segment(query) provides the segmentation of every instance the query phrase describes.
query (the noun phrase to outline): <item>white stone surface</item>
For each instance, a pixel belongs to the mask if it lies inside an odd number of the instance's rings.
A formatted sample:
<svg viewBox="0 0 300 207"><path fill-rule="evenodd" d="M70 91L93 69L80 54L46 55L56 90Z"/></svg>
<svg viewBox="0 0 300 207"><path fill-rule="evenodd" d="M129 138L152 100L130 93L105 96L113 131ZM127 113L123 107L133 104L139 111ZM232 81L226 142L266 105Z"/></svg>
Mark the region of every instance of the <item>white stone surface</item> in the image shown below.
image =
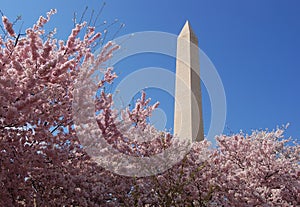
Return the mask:
<svg viewBox="0 0 300 207"><path fill-rule="evenodd" d="M199 55L198 40L191 27L187 20L178 37L177 42L177 49L176 72L175 99L174 122L174 134L178 136L182 139L188 139L191 141L200 141L204 139L203 121L202 114L202 100L200 80L200 68Z"/></svg>

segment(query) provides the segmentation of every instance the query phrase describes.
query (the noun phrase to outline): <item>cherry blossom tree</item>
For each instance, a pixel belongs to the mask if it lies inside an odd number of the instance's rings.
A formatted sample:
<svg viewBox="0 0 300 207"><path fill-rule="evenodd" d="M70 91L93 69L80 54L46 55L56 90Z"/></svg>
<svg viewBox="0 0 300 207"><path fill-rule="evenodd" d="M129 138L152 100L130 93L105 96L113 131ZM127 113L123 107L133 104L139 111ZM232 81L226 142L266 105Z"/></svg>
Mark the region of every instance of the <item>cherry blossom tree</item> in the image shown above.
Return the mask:
<svg viewBox="0 0 300 207"><path fill-rule="evenodd" d="M182 161L172 168L160 175L141 179L137 181L137 196L139 204L143 206L147 203L154 203L154 206L298 206L300 203L300 182L299 153L300 147L296 144L291 146L287 145L288 139L283 138L284 129L279 129L270 132L264 131L255 131L250 135L246 135L242 133L230 136L221 136L217 138L218 150L208 150L209 143L205 141L194 144L190 152Z"/></svg>
<svg viewBox="0 0 300 207"><path fill-rule="evenodd" d="M88 26L82 40L78 36L85 26L85 23L77 24L71 33L67 41L58 40L53 37L55 31L46 35L43 27L56 11L52 10L44 17L40 17L36 24L26 30L26 36L17 38L12 25L6 16L1 17L6 33L0 38L1 50L0 54L1 92L0 126L1 140L0 144L1 162L1 206L10 206L23 205L30 206L72 205L91 206L97 204L105 204L120 194L114 193L112 189L117 189L118 177L112 175L90 162L87 154L83 152L75 133L72 121L72 91L81 65L88 61L92 61L99 65L107 60L117 47L111 43L107 44L96 59L92 52L92 46L99 37L101 33L95 33L94 28ZM106 70L103 83L109 82L110 70ZM101 185L94 187L98 181Z"/></svg>
<svg viewBox="0 0 300 207"><path fill-rule="evenodd" d="M298 206L300 203L300 182L299 159L300 147L296 144L292 146L285 145L289 140L283 138L284 129L278 129L271 132L261 131L255 131L250 135L238 134L230 137L226 136L222 136L218 138L219 151L217 151L213 154L211 162L213 164L211 170L214 174L211 181L213 186L218 189L217 198L217 203L230 206Z"/></svg>
<svg viewBox="0 0 300 207"><path fill-rule="evenodd" d="M89 76L97 70L104 74L97 84L100 93L95 100L95 117L101 134L108 144L124 154L136 157L149 157L179 143L169 132L160 132L146 121L159 104L150 105L145 93L141 92L141 98L137 100L133 109L127 108L120 112L114 109L112 95L103 90L105 85L112 83L117 77L112 68L107 66L106 62L119 47L111 42L106 43L98 55L94 55L93 50L102 35L96 32L94 27L87 26L85 22L76 25L66 41L55 39L55 30L48 32L44 30L44 26L56 11L52 10L44 17L40 17L32 27L27 29L25 35L21 36L14 31L14 25L6 16L2 16L3 33L0 39L0 194L0 206L300 206L300 178L299 156L300 148L298 144L288 145L288 140L283 138L284 130L280 129L273 131L256 131L249 135L241 134L217 137L218 147L212 150L208 141L193 143L189 152L173 166L162 172L145 177L125 176L110 171L97 163L82 145L83 140L79 139L74 120L74 105L77 83L82 81L82 74ZM135 139L136 136L143 137L144 141ZM90 133L88 127L86 133Z"/></svg>

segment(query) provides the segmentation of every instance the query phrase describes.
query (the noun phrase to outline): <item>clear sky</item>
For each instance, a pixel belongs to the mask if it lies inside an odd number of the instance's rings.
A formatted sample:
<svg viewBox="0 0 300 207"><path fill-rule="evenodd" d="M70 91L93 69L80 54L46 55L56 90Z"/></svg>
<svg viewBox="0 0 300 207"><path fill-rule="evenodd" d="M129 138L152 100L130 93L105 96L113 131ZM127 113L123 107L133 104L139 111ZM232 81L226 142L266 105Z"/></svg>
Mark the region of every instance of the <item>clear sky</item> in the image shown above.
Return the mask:
<svg viewBox="0 0 300 207"><path fill-rule="evenodd" d="M181 1L153 0L149 1L143 0L108 0L99 21L113 22L116 17L120 21L110 29L111 34L118 30L119 24L123 23L127 24L117 35L121 35L144 31L161 31L175 34L179 33L184 23L188 18L199 40L199 46L208 56L214 64L222 80L226 94L227 108L226 125L229 129L225 128L224 133L237 132L242 129L249 133L253 129L272 129L279 125L291 123L286 135L296 138L300 137L300 99L299 94L300 80L300 1L296 0L285 1L281 0L254 0L250 1L230 0L226 1L220 0L189 0ZM19 0L11 1L0 0L0 7L3 13L12 19L21 14L24 22L23 28L33 24L38 17L44 14L52 8L57 8L58 12L53 19L51 25L57 27L58 31L57 37L64 40L72 27L73 11L77 12L79 16L84 10L85 6L90 7L86 14L90 14L92 9L99 10L103 2L99 0L91 0L87 1L79 0L62 0L43 1L37 0L23 1ZM175 68L175 60L162 55L147 55L143 57L139 55L131 58L116 66L116 70L120 75L121 79L135 70L145 67L162 67L174 72ZM167 114L167 128L171 128L173 123L172 117L173 103L172 97L156 90L150 91L149 95L155 100L161 100L161 107ZM208 129L210 120L210 103L204 87L203 103L205 132L206 134Z"/></svg>

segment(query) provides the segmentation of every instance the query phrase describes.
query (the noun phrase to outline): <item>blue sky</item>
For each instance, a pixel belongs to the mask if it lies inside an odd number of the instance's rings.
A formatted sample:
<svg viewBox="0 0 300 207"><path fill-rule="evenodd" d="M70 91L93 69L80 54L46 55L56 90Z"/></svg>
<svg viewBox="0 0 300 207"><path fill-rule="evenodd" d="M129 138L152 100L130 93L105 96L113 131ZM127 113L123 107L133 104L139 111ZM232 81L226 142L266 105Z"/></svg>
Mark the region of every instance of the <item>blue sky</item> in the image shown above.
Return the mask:
<svg viewBox="0 0 300 207"><path fill-rule="evenodd" d="M143 31L161 31L175 34L179 33L184 23L188 18L199 40L199 46L209 57L214 64L222 80L226 94L227 102L227 111L226 124L230 130L225 128L224 133L237 132L242 129L249 133L253 129L272 129L279 125L291 123L286 135L296 138L300 137L300 99L299 95L300 83L300 2L296 0L283 1L275 0L256 0L250 1L230 0L226 1L220 0L190 0L180 1L154 0L150 1L134 0L122 1L108 0L99 21L113 22L116 17L120 21L110 29L111 35L118 30L119 24L123 23L127 24L118 34L118 36ZM33 24L38 17L44 14L52 8L57 8L58 11L50 25L58 28L57 38L65 39L71 30L73 13L75 11L80 15L86 6L90 7L86 14L90 14L91 9L99 10L103 2L99 0L49 1L40 1L36 0L26 1L4 1L0 0L0 7L3 13L12 19L17 15L21 15L24 22L23 28ZM174 71L175 67L174 59L156 54L146 54L145 56L139 55L129 58L116 66L116 70L120 75L120 79L139 68L148 67L162 67ZM161 100L161 108L167 113L167 129L172 127L173 98L159 90L149 90L149 95L154 100ZM210 103L204 87L203 90L203 103L205 132L207 132L210 120Z"/></svg>

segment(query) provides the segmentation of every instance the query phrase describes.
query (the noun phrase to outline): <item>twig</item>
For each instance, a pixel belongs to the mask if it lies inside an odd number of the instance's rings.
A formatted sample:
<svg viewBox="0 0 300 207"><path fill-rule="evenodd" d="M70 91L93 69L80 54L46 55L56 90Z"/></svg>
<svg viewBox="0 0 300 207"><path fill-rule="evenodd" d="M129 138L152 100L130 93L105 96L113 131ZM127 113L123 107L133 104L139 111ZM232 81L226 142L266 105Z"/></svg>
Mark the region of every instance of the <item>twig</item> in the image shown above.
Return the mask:
<svg viewBox="0 0 300 207"><path fill-rule="evenodd" d="M86 6L85 9L82 14L80 19L79 24L81 24L85 14L88 8L88 6Z"/></svg>
<svg viewBox="0 0 300 207"><path fill-rule="evenodd" d="M125 25L123 22L113 36L112 39L114 39L120 31Z"/></svg>
<svg viewBox="0 0 300 207"><path fill-rule="evenodd" d="M73 15L74 29L76 26L76 12L74 12Z"/></svg>
<svg viewBox="0 0 300 207"><path fill-rule="evenodd" d="M103 10L103 9L106 4L106 2L103 2L102 6L99 12L98 12L93 24L94 27L96 23L97 22L99 17Z"/></svg>
<svg viewBox="0 0 300 207"><path fill-rule="evenodd" d="M88 26L90 26L94 13L94 8L91 13L90 20L89 18Z"/></svg>

